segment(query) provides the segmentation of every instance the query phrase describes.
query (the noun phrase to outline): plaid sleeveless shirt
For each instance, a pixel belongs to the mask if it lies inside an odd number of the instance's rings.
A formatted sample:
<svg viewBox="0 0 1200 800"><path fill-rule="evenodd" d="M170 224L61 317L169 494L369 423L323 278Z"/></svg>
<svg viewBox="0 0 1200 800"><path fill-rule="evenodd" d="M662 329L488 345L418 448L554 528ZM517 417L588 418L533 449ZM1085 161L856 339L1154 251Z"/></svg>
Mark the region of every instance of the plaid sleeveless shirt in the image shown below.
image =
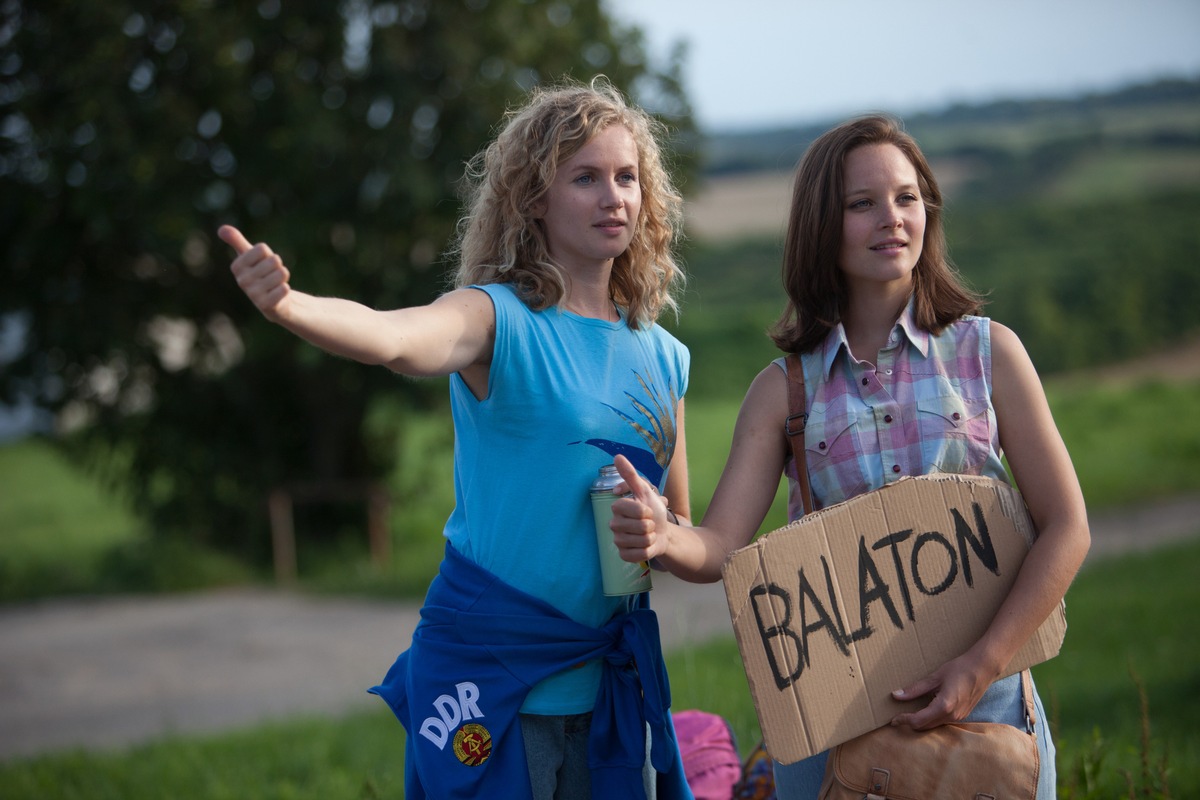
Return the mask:
<svg viewBox="0 0 1200 800"><path fill-rule="evenodd" d="M989 319L968 315L950 324L937 337L915 326L911 301L895 325L875 364L853 358L841 323L831 331L821 346L801 356L806 382L808 418L805 430L806 454L814 506L821 509L910 476L942 472L985 476L1009 481L1002 459L995 414L991 401L991 349ZM784 470L790 480L789 521L803 516L794 460L789 456ZM786 371L784 358L773 362Z"/></svg>

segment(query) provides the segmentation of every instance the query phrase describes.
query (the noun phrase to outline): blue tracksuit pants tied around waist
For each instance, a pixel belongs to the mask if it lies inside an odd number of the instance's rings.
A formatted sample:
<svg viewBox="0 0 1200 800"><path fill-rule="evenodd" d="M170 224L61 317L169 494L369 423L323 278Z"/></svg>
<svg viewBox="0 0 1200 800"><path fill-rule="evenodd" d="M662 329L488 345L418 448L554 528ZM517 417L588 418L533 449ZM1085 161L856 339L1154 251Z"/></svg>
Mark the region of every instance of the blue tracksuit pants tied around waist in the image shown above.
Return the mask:
<svg viewBox="0 0 1200 800"><path fill-rule="evenodd" d="M597 629L577 623L544 602L510 586L447 546L440 573L431 586L410 648L399 656L381 684L368 690L384 698L406 729L406 798L530 797L531 793L518 712L530 688L545 677L591 659L604 659L605 665L594 711L588 751L594 797L645 798L642 780L648 726L651 737L651 762L658 774L658 794L664 800L692 797L685 780L669 711L670 690L661 655L657 619L642 595L637 608Z"/></svg>

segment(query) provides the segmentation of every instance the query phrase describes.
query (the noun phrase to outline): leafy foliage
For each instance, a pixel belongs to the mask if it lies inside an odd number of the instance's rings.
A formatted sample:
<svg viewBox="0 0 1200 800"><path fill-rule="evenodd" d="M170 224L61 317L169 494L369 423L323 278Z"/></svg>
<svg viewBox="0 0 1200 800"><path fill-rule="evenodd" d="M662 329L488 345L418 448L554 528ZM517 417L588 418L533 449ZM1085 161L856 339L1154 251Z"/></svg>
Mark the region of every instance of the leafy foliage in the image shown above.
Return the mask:
<svg viewBox="0 0 1200 800"><path fill-rule="evenodd" d="M430 301L443 287L441 255L458 213L455 187L465 161L482 147L505 110L535 83L602 73L652 110L662 112L685 140L693 132L675 61L661 68L648 64L639 32L610 25L599 0L341 2L261 0L257 3L6 0L0 8L0 242L4 286L0 310L25 328L23 353L0 374L4 399L31 396L76 423L73 451L123 491L153 528L265 553L265 491L299 481L378 480L393 467L397 428L364 425L379 403L416 407L429 402L425 386L324 355L261 320L224 271L230 255L213 233L225 221L277 246L303 289L390 308Z"/></svg>
<svg viewBox="0 0 1200 800"><path fill-rule="evenodd" d="M1196 269L1195 254L1200 248L1200 193L1171 193L1144 198L1138 197L1077 205L1032 203L964 210L949 223L952 253L973 285L990 293L987 313L1018 331L1040 370L1051 372L1124 360L1144 354L1197 330L1195 307L1200 298L1200 274Z"/></svg>
<svg viewBox="0 0 1200 800"><path fill-rule="evenodd" d="M1195 255L1200 249L1200 192L1140 192L1083 203L1055 202L1028 197L1013 203L965 203L950 208L947 227L951 253L967 282L988 296L984 313L1015 329L1041 372L1048 374L1131 359L1195 335L1200 329L1195 309L1200 301L1200 278ZM694 389L723 396L742 392L759 369L778 354L764 335L784 307L778 279L783 243L774 239L695 245L687 256L693 294L677 328L678 336L696 352ZM710 381L703 373L705 360L714 360L721 374Z"/></svg>

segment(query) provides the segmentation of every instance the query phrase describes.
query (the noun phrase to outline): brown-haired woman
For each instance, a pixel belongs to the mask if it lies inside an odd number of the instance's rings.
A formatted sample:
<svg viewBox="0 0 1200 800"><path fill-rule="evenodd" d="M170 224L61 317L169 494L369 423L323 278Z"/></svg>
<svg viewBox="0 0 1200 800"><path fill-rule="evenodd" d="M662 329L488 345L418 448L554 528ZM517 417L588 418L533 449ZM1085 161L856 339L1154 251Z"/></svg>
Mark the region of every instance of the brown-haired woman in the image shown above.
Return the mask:
<svg viewBox="0 0 1200 800"><path fill-rule="evenodd" d="M921 710L897 715L892 723L922 730L963 719L1024 724L1021 676L999 677L1014 654L1060 602L1087 552L1090 538L1082 492L1033 365L1017 336L1001 324L976 315L980 300L963 285L949 261L942 226L942 198L937 182L917 144L892 117L874 115L845 122L816 139L798 167L784 255L783 281L788 306L771 335L783 351L800 355L806 385L808 471L815 508L826 507L909 476L939 472L973 474L1006 481L1005 456L1039 533L1008 596L983 635L968 650L915 683L895 690L896 699L930 698ZM782 423L789 415L786 360L781 357L756 376L742 405L725 469L701 524L695 528L669 522L661 501L617 459L635 497L617 502L617 542L626 560L653 558L672 572L690 581L718 581L727 554L751 541L764 520L782 473L791 477L790 519L801 517L796 471ZM823 753L790 765L776 764L776 787L780 799L816 798L827 756ZM1055 796L1054 750L1038 699L1039 799Z"/></svg>

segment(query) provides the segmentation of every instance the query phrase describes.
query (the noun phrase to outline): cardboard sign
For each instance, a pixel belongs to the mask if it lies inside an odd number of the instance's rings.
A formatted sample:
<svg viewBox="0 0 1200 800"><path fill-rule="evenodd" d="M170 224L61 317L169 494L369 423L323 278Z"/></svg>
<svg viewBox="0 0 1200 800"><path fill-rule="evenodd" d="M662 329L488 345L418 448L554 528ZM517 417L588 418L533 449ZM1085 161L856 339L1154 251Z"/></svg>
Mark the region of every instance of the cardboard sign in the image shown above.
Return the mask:
<svg viewBox="0 0 1200 800"><path fill-rule="evenodd" d="M890 692L927 675L946 661L965 652L982 635L1003 602L1036 534L1019 492L1004 482L972 476L935 475L904 479L885 488L811 514L731 554L722 571L735 633L768 751L782 763L792 763L885 724L900 711L924 707L929 698L903 703L893 700ZM1062 603L1011 661L1006 676L1055 656L1067 629Z"/></svg>

